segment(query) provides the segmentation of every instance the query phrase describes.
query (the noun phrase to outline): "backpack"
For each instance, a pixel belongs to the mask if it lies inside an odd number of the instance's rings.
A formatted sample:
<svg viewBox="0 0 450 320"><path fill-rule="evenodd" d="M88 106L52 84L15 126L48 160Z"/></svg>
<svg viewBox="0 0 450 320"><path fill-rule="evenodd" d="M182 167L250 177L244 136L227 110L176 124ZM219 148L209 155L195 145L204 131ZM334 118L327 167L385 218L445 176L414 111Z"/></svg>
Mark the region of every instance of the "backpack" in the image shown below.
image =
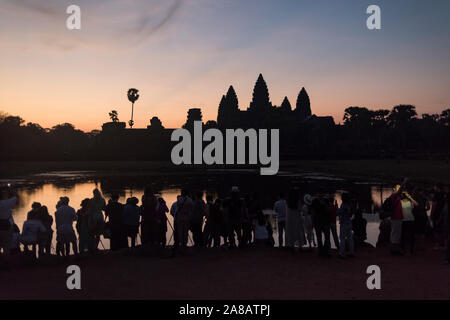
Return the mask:
<svg viewBox="0 0 450 320"><path fill-rule="evenodd" d="M394 207L392 199L392 197L388 197L383 203L381 209L382 209L379 215L380 215L380 219L385 219L390 217L393 215Z"/></svg>

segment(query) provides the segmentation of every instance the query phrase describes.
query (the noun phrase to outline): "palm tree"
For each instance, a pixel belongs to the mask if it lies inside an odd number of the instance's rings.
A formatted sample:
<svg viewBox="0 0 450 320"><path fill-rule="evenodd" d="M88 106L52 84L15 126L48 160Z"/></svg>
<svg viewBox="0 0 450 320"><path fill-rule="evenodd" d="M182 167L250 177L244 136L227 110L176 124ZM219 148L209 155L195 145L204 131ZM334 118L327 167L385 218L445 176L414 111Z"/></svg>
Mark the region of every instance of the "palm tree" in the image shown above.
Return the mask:
<svg viewBox="0 0 450 320"><path fill-rule="evenodd" d="M128 100L132 103L132 106L131 119L129 122L130 127L132 128L134 124L133 117L134 109L134 105L135 101L137 101L139 97L139 90L138 90L134 88L130 88L127 93Z"/></svg>
<svg viewBox="0 0 450 320"><path fill-rule="evenodd" d="M115 110L111 110L113 111L109 112L109 116L113 123L114 122L118 122L119 120L118 116L118 112Z"/></svg>

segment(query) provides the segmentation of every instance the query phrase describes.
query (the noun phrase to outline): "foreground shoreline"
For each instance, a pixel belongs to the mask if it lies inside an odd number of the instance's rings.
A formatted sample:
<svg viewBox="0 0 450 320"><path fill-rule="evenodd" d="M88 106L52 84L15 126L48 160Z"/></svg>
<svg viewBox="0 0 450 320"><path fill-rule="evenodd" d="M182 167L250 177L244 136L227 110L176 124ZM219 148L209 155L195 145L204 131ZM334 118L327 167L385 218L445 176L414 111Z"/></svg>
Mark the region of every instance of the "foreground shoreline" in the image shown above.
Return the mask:
<svg viewBox="0 0 450 320"><path fill-rule="evenodd" d="M194 299L209 300L215 299L250 300L254 299L287 300L335 299L450 299L450 266L443 264L443 252L428 248L424 251L419 251L414 256L392 257L386 248L363 248L358 251L356 258L342 260L337 258L334 249L330 259L318 258L316 252L305 252L294 254L284 249L274 248L250 248L225 251L221 249L198 249L190 248L187 253L171 257L167 252L157 253L148 251L132 254L126 251L113 253L105 252L93 257L77 258L44 265L23 266L0 271L0 299L136 299L179 300ZM81 269L81 290L67 290L66 285L66 267L73 264L79 265ZM369 276L366 272L369 265L378 265L381 269L381 290L367 290L366 281Z"/></svg>

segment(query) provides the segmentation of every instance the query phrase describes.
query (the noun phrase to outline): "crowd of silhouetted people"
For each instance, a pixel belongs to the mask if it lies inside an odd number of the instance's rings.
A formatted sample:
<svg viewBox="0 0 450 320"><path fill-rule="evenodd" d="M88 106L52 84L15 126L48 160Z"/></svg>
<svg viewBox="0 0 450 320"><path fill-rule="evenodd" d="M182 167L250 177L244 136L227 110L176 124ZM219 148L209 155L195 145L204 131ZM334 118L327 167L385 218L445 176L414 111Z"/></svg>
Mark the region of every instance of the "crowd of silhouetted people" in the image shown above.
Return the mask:
<svg viewBox="0 0 450 320"><path fill-rule="evenodd" d="M252 246L265 247L275 247L274 226L277 230L278 246L286 248L293 252L310 251L316 246L319 257L331 257L331 242L333 241L339 258L355 257L355 249L367 245L367 222L357 200L345 191L341 196L340 207L334 197L319 194L314 196L294 188L286 195L279 193L271 211L262 209L258 193L242 196L238 186L233 186L228 197L214 199L213 195L207 194L204 201L204 192L193 192L183 189L169 209L164 199L155 194L151 187L146 187L142 198L131 197L121 204L119 194L112 193L107 203L99 190L94 188L92 198L83 199L77 212L73 207L68 197L60 197L53 217L46 206L34 202L21 231L14 222L13 211L19 199L10 187L2 187L0 191L0 245L6 263L10 256L25 251L38 258L52 254L54 233L53 224L56 228L56 255L60 256L97 254L101 248L105 249L102 239L109 239L110 251L125 250L135 250L138 243L143 247L169 248L174 256L178 252L183 253L188 246L203 247L219 247L227 250ZM413 254L424 247L426 235L432 238L435 250L446 248L446 264L450 262L449 186L437 184L430 199L421 187L411 187L406 178L403 183L394 187L392 193L382 204L380 212L380 230L377 247L386 244L393 255ZM172 230L170 240L166 237L168 229Z"/></svg>

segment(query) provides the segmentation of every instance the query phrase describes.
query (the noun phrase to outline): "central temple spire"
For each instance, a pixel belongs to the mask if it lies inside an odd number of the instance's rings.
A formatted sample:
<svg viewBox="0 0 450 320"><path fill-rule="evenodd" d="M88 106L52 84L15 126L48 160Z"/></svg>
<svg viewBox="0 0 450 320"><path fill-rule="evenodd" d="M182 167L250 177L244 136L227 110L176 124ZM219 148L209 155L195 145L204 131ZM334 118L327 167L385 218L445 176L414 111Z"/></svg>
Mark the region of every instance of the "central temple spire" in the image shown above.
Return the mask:
<svg viewBox="0 0 450 320"><path fill-rule="evenodd" d="M251 103L250 104L249 110L252 111L260 113L264 113L269 110L271 105L270 103L269 94L268 90L267 85L262 75L263 74L260 74L255 84L253 92L253 98Z"/></svg>
<svg viewBox="0 0 450 320"><path fill-rule="evenodd" d="M312 115L311 111L310 102L309 96L304 87L303 87L299 93L296 105L296 109L295 110L297 113L300 120L302 121L306 119Z"/></svg>
<svg viewBox="0 0 450 320"><path fill-rule="evenodd" d="M239 112L238 100L237 95L233 87L234 86L230 86L226 95L223 96L219 105L219 109L217 121L219 127L226 128L231 128L236 119L236 117Z"/></svg>

